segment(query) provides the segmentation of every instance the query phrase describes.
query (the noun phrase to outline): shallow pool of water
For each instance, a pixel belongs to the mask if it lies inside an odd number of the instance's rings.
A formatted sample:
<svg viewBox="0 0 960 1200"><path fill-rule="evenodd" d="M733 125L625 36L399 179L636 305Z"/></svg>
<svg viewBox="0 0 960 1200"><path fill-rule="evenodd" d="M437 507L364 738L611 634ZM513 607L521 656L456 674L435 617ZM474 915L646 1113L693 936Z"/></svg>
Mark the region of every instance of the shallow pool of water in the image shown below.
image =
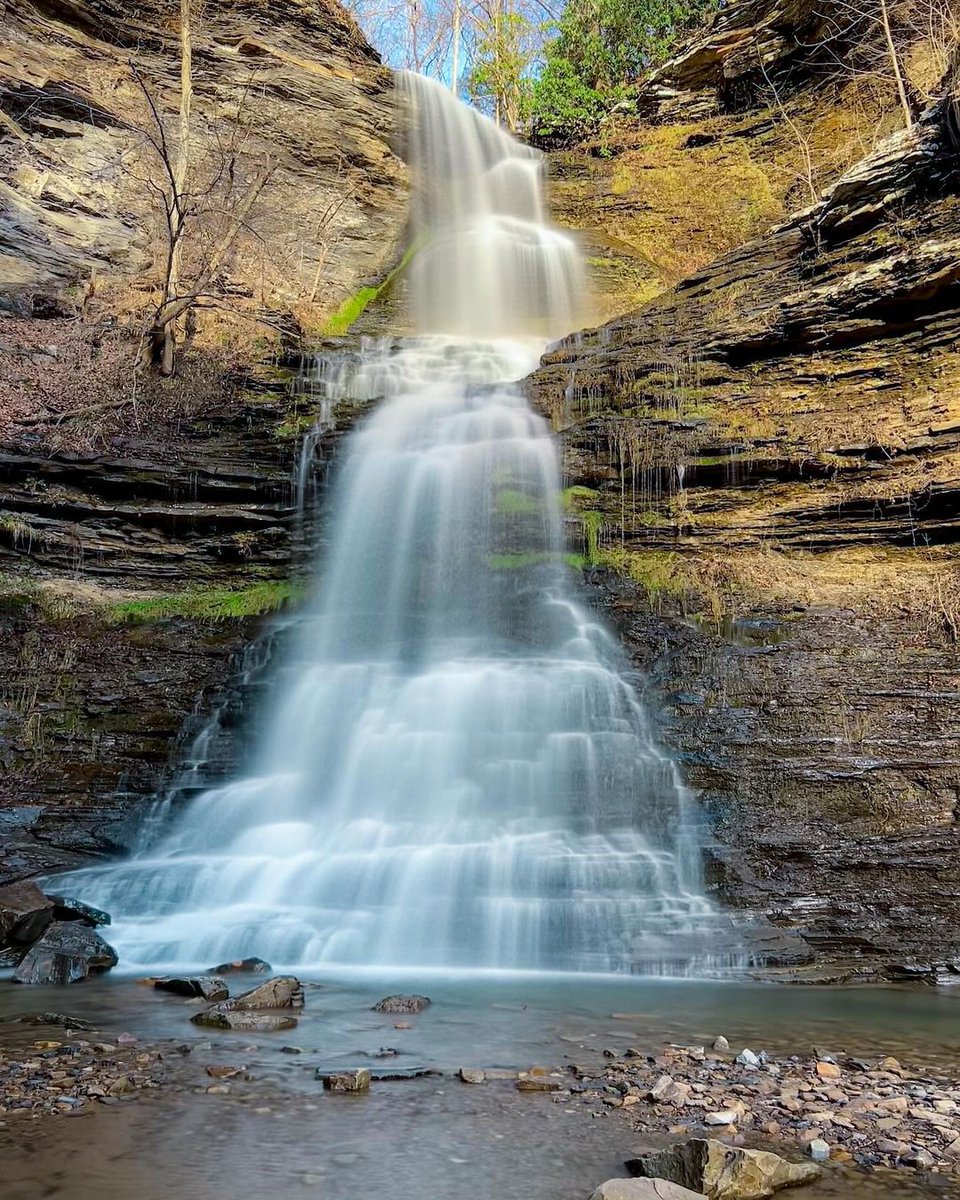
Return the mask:
<svg viewBox="0 0 960 1200"><path fill-rule="evenodd" d="M576 1101L518 1093L508 1081L469 1088L451 1074L461 1065L514 1068L600 1062L604 1048L655 1050L666 1042L703 1043L722 1033L736 1046L807 1055L814 1046L837 1053L895 1054L911 1065L955 1076L958 1072L960 995L904 989L794 988L756 984L534 976L453 978L419 973L415 978L341 977L306 980L306 1005L296 1030L271 1036L202 1030L188 1020L203 1005L166 995L118 974L65 989L28 989L0 982L0 1018L53 1009L93 1021L106 1037L129 1031L148 1044L170 1040L173 1085L109 1108L37 1122L12 1116L0 1134L4 1166L1 1200L63 1197L72 1200L165 1200L174 1192L206 1200L283 1188L284 1196L348 1200L360 1192L404 1199L468 1197L472 1200L581 1200L604 1178L619 1174L626 1151L650 1144L633 1132L627 1111L605 1110L597 1117ZM825 1181L803 1196L890 1200L960 1195L951 1184L902 1172L873 1175L831 1170ZM376 1084L367 1096L326 1095L314 1076L318 1068L360 1066L395 1073L431 1068L446 1074ZM419 1016L398 1018L370 1011L377 998L396 989L424 991L434 1004ZM205 1094L207 1064L245 1065L250 1078L232 1082L225 1094ZM26 1045L39 1035L36 1027L2 1024L0 1043ZM234 992L258 980L233 977ZM172 1051L178 1043L192 1048L186 1056Z"/></svg>

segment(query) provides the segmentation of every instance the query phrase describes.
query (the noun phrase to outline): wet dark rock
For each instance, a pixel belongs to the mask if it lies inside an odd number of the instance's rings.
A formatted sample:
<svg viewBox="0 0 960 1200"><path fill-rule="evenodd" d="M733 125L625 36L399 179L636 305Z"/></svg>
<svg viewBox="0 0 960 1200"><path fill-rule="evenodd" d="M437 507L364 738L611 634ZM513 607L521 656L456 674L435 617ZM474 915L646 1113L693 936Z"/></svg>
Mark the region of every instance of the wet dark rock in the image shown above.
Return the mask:
<svg viewBox="0 0 960 1200"><path fill-rule="evenodd" d="M421 1012L431 1005L431 1000L425 996L414 994L395 994L383 998L373 1006L373 1011L388 1014L416 1014Z"/></svg>
<svg viewBox="0 0 960 1200"><path fill-rule="evenodd" d="M265 973L271 970L271 965L264 960L256 957L222 963L209 969L210 975L217 976L227 974L250 973Z"/></svg>
<svg viewBox="0 0 960 1200"><path fill-rule="evenodd" d="M20 1017L21 1023L33 1025L49 1025L60 1026L68 1030L91 1031L95 1030L95 1025L89 1021L68 1015L51 1012L38 1013Z"/></svg>
<svg viewBox="0 0 960 1200"><path fill-rule="evenodd" d="M155 979L154 984L154 989L189 998L197 997L212 1001L225 1000L229 998L229 989L222 979L204 976L192 978L171 978Z"/></svg>
<svg viewBox="0 0 960 1200"><path fill-rule="evenodd" d="M13 977L17 983L40 985L73 983L86 978L89 974L107 971L118 963L117 953L90 927L76 922L51 924L40 940L33 945L22 960Z"/></svg>
<svg viewBox="0 0 960 1200"><path fill-rule="evenodd" d="M54 919L54 904L35 884L28 882L16 882L0 888L0 944L11 944L15 946L29 946L41 936Z"/></svg>
<svg viewBox="0 0 960 1200"><path fill-rule="evenodd" d="M111 915L76 898L50 894L48 898L54 903L54 919L60 921L82 921L94 927L106 926L111 924Z"/></svg>
<svg viewBox="0 0 960 1200"><path fill-rule="evenodd" d="M332 1092L353 1093L368 1091L371 1083L371 1073L366 1067L351 1071L322 1074L318 1073L317 1078L321 1080L325 1089Z"/></svg>

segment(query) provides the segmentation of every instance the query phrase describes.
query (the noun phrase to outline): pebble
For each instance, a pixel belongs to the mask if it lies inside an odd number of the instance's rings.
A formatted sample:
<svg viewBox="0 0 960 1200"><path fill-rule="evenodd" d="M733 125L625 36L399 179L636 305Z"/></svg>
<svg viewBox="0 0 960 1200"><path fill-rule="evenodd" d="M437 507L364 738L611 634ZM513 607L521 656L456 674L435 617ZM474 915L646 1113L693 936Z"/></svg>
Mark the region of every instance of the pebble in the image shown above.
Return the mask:
<svg viewBox="0 0 960 1200"><path fill-rule="evenodd" d="M713 1050L719 1053L724 1053L729 1052L730 1046L727 1038L721 1035L715 1039L712 1045Z"/></svg>
<svg viewBox="0 0 960 1200"><path fill-rule="evenodd" d="M826 1161L830 1158L831 1152L829 1144L825 1141L821 1139L815 1139L809 1145L809 1152L810 1156L814 1161L821 1162Z"/></svg>
<svg viewBox="0 0 960 1200"><path fill-rule="evenodd" d="M704 1124L711 1126L723 1126L736 1124L739 1114L731 1109L726 1110L722 1110L706 1114L704 1118Z"/></svg>

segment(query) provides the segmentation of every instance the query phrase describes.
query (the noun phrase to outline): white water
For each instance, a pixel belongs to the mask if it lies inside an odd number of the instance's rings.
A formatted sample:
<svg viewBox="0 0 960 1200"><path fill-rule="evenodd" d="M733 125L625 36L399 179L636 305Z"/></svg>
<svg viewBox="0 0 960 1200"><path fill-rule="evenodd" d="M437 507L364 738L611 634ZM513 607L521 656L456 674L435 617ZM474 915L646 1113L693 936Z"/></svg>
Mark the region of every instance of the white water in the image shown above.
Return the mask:
<svg viewBox="0 0 960 1200"><path fill-rule="evenodd" d="M531 411L514 382L534 367L547 338L573 327L583 286L576 246L544 221L538 158L434 85L413 77L404 88L415 110L411 154L418 175L415 214L421 247L409 272L418 337L365 354L339 383L342 394L387 397L350 440L330 508L331 545L319 568L316 596L297 618L291 651L275 677L260 743L249 774L192 800L159 841L124 864L72 876L70 890L114 913L113 940L128 965L202 964L256 953L278 965L674 972L701 954L718 918L703 894L691 803L670 760L657 748L612 638L570 598L571 569L565 565L557 451L543 420Z"/></svg>

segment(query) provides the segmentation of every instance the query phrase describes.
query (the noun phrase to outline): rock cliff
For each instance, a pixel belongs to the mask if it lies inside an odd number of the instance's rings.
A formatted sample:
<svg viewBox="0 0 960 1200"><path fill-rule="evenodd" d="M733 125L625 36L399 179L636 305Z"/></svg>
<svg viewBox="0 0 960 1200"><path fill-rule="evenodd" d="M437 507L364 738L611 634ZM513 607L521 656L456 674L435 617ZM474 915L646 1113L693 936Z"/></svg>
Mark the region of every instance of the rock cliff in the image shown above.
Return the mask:
<svg viewBox="0 0 960 1200"><path fill-rule="evenodd" d="M960 163L955 128L955 75L912 129L892 136L838 177L813 204L687 277L643 308L558 345L531 381L532 396L562 434L572 525L581 527L589 590L613 616L667 711L665 735L683 757L688 779L703 795L715 828L714 877L721 896L803 938L801 977L936 977L956 972L960 947L960 725L958 721L960 580L954 549L960 529Z"/></svg>
<svg viewBox="0 0 960 1200"><path fill-rule="evenodd" d="M343 9L331 0L300 0L289 5L260 0L215 0L206 4L194 30L194 159L201 173L235 157L238 171L252 173L266 162L274 167L269 182L226 269L222 289L239 305L271 309L313 301L330 310L355 289L362 278L380 273L393 250L404 216L401 166L389 147L394 125L390 78ZM0 286L36 291L100 277L124 276L135 293L157 284L151 269L163 243L159 236L163 213L155 183L161 167L150 141L158 134L147 96L156 104L161 120L174 119L180 106L177 7L153 0L133 6L102 0L4 0L0 70Z"/></svg>

